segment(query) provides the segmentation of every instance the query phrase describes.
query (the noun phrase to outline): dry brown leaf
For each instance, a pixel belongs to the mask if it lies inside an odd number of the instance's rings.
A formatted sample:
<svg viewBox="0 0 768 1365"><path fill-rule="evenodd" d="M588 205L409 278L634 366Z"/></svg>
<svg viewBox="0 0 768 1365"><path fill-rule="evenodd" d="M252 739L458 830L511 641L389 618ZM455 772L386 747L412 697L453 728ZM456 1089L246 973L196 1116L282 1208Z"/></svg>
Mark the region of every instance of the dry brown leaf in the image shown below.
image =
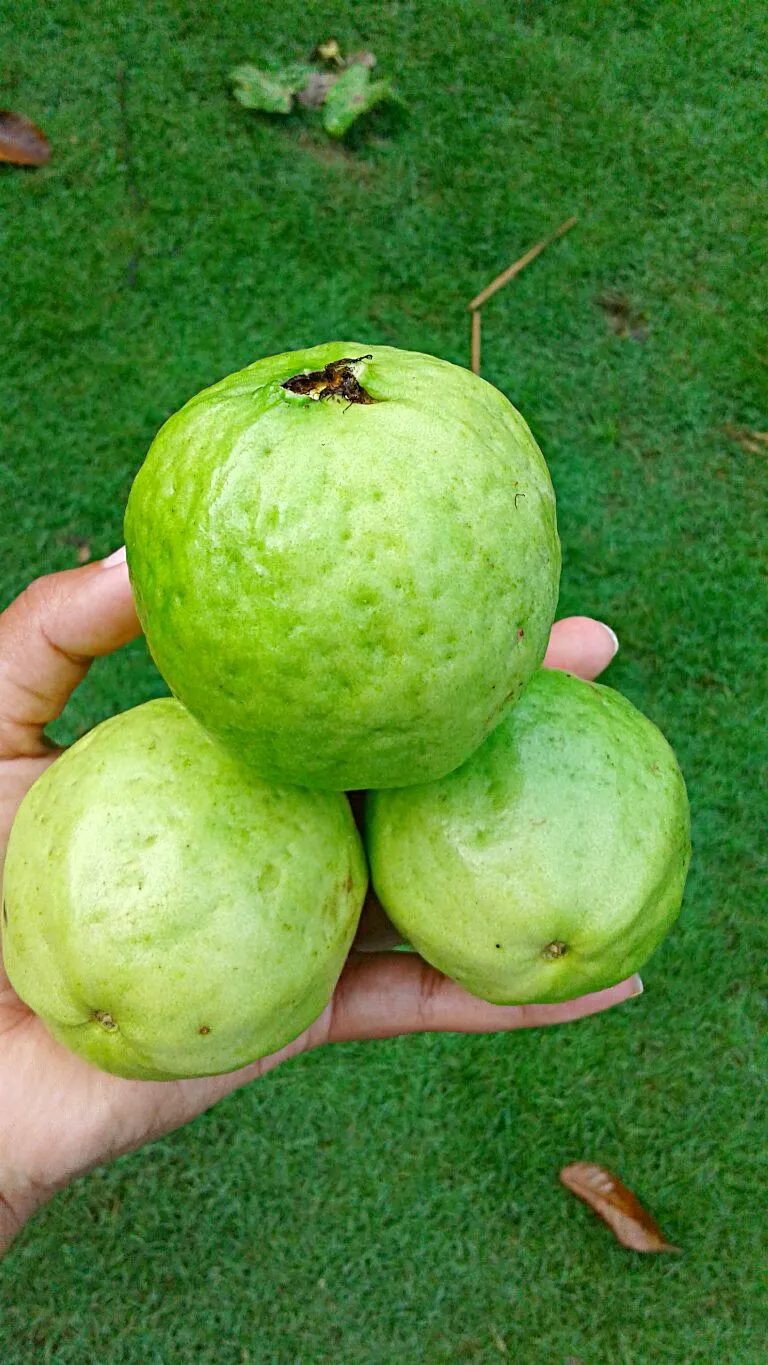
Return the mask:
<svg viewBox="0 0 768 1365"><path fill-rule="evenodd" d="M560 1179L563 1185L585 1203L606 1223L622 1246L638 1252L679 1252L680 1248L667 1243L656 1221L642 1206L631 1191L607 1168L587 1162L576 1162L560 1170Z"/></svg>
<svg viewBox="0 0 768 1365"><path fill-rule="evenodd" d="M46 138L39 128L24 116L2 109L0 113L0 161L26 166L37 166L45 164L50 159L50 147Z"/></svg>

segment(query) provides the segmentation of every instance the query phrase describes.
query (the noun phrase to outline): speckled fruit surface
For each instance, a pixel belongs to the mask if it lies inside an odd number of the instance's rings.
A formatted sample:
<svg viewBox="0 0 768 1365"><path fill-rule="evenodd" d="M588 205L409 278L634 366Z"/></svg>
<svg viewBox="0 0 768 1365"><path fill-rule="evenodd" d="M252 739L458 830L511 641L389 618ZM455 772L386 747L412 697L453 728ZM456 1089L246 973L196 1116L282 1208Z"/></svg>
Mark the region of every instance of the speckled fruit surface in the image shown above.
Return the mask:
<svg viewBox="0 0 768 1365"><path fill-rule="evenodd" d="M4 873L3 955L11 985L60 1042L100 1068L128 1077L165 1079L225 1072L278 1049L312 1024L330 998L354 933L368 881L363 851L347 800L339 794L267 786L229 759L174 699L155 700L103 723L55 761L25 796L11 831Z"/></svg>
<svg viewBox="0 0 768 1365"><path fill-rule="evenodd" d="M353 342L341 342L263 359L191 399L158 433L130 493L125 528L129 570L140 617L154 658L172 690L211 733L269 779L331 789L400 786L440 776L459 765L498 723L543 657L556 605L560 563L553 491L543 458L522 417L499 391L472 373L431 356ZM304 377L348 358L357 362L311 385Z"/></svg>
<svg viewBox="0 0 768 1365"><path fill-rule="evenodd" d="M399 931L427 960L476 995L498 1004L560 1001L614 984L638 969L662 939L679 912L690 855L689 809L684 782L673 752L660 731L616 691L559 671L539 670L515 708L467 763L442 781L398 791L370 793L366 808L366 836L373 886Z"/></svg>

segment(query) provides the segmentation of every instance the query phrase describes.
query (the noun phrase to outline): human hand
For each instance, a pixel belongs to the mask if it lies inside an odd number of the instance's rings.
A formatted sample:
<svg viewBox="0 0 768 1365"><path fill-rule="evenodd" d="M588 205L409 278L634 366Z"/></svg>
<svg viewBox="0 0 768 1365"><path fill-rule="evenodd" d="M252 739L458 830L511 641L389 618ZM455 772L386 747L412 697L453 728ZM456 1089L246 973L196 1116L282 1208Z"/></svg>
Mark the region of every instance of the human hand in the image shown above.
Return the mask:
<svg viewBox="0 0 768 1365"><path fill-rule="evenodd" d="M0 1254L37 1206L78 1175L177 1128L231 1092L293 1056L325 1043L378 1038L421 1031L491 1032L570 1021L606 1009L642 991L637 977L606 990L558 1005L491 1006L471 996L413 954L379 951L392 941L392 929L374 898L369 896L354 947L331 1002L312 1026L284 1049L233 1073L207 1078L165 1082L128 1081L99 1071L61 1047L14 993L0 963ZM140 633L123 556L44 578L32 584L0 617L0 862L18 804L58 752L45 737L44 727L58 717L94 658L112 653ZM615 650L609 631L589 618L570 618L555 624L545 662L593 678L607 666Z"/></svg>

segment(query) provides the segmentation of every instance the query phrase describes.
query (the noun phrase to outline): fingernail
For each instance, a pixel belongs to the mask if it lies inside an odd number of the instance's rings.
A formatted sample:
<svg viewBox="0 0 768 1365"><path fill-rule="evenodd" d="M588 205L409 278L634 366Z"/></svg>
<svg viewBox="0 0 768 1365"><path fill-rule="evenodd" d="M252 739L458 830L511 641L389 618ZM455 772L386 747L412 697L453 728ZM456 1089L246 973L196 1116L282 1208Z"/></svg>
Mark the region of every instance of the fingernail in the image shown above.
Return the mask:
<svg viewBox="0 0 768 1365"><path fill-rule="evenodd" d="M635 974L630 979L631 991L629 999L643 994L644 988L640 974Z"/></svg>
<svg viewBox="0 0 768 1365"><path fill-rule="evenodd" d="M102 567L107 568L119 565L126 561L126 548L124 545L101 561Z"/></svg>
<svg viewBox="0 0 768 1365"><path fill-rule="evenodd" d="M612 644L612 658L615 656L619 649L619 641L617 635L610 626L603 622L598 622L610 637Z"/></svg>

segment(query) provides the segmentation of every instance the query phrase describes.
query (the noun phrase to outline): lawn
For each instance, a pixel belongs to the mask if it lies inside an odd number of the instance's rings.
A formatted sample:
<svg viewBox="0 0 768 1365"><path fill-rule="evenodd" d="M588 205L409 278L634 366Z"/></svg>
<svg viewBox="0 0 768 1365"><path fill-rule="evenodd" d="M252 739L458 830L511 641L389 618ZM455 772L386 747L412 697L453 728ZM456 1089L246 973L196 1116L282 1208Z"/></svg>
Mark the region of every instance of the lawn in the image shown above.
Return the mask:
<svg viewBox="0 0 768 1365"><path fill-rule="evenodd" d="M561 613L586 612L612 623L623 647L606 677L660 724L678 752L693 803L695 856L681 922L645 970L646 995L608 1015L547 1032L488 1037L429 1036L326 1051L290 1064L166 1140L79 1181L31 1223L0 1268L0 1358L9 1365L107 1365L521 1360L527 1365L757 1364L767 1303L761 1273L758 973L766 952L758 793L766 759L760 553L766 446L743 432L768 429L759 275L764 246L761 58L768 32L758 6L723 0L530 0L386 0L369 7L313 0L298 6L83 0L19 6L1 2L0 102L44 125L55 151L42 171L0 168L0 590L4 604L33 576L117 547L129 484L159 423L200 387L262 355L335 337L396 344L468 363L467 301L517 254L573 213L580 223L485 308L483 370L525 413L551 465L564 549ZM268 52L293 60L333 32L345 47L371 47L408 102L407 116L378 115L346 145L331 144L313 124L252 115L230 100L228 68ZM651 1208L682 1256L633 1257L556 1182L559 1167L582 1157L612 1165ZM58 729L70 740L102 718L164 690L140 643L94 668Z"/></svg>

